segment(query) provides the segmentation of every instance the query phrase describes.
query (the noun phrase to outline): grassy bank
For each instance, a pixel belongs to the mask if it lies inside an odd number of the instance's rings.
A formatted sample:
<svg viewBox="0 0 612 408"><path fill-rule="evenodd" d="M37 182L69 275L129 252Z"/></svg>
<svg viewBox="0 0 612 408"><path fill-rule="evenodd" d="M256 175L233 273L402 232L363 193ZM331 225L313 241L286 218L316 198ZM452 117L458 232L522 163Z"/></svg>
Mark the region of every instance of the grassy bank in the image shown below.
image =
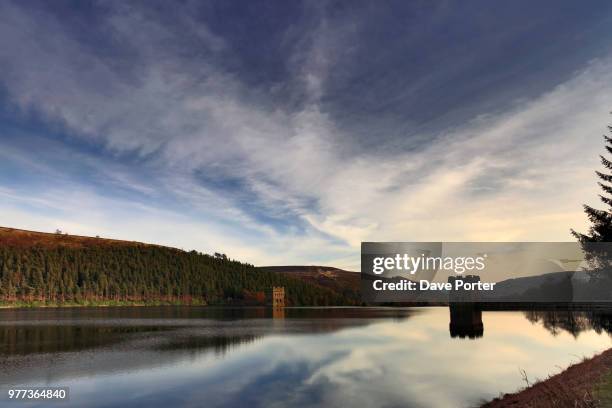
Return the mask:
<svg viewBox="0 0 612 408"><path fill-rule="evenodd" d="M516 407L539 408L581 408L608 407L612 406L612 348L590 358L586 358L582 361L569 367L560 373L531 385L516 393L506 394L487 403L482 406L488 408Z"/></svg>
<svg viewBox="0 0 612 408"><path fill-rule="evenodd" d="M612 369L606 373L603 374L598 385L595 387L594 394L598 402L601 407L612 407Z"/></svg>

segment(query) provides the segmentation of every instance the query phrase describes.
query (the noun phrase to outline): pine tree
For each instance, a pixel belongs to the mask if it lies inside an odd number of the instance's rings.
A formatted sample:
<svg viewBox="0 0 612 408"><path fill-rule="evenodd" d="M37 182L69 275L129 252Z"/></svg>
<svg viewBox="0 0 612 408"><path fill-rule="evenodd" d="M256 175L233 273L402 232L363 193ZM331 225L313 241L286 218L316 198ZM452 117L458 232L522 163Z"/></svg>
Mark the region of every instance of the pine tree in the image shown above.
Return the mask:
<svg viewBox="0 0 612 408"><path fill-rule="evenodd" d="M600 200L605 204L606 209L597 209L585 204L583 207L591 224L587 234L580 233L572 229L571 232L582 245L588 263L591 271L601 276L605 275L609 277L612 264L612 253L609 254L607 250L608 245L603 245L600 243L612 243L612 196L612 165L612 161L600 154L600 160L606 172L594 171L599 179L598 183L604 194L599 195ZM605 148L608 153L612 154L612 138L604 135L605 144ZM608 126L609 131L612 133L612 126Z"/></svg>
<svg viewBox="0 0 612 408"><path fill-rule="evenodd" d="M591 224L588 234L579 233L572 229L572 233L581 243L600 242L612 242L612 198L608 196L599 194L600 199L607 207L606 211L594 208L588 205L584 205L584 210ZM612 195L612 174L595 171L596 174L600 180L598 183L605 194ZM612 161L608 160L602 155L599 156L602 164L606 170L612 172ZM606 143L605 147L608 153L612 154L612 139L604 134L604 138ZM609 129L612 133L612 126L609 126Z"/></svg>

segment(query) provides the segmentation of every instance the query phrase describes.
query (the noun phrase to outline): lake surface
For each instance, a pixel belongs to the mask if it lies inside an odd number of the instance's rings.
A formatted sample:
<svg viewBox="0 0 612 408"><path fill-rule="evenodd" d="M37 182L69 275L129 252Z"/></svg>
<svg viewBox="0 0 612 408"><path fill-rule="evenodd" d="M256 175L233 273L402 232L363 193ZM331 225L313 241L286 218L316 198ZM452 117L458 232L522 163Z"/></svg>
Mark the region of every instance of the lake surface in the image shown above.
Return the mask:
<svg viewBox="0 0 612 408"><path fill-rule="evenodd" d="M277 310L261 309L219 309L200 307L129 308L3 309L0 313L0 406L155 407L235 407L306 407L323 405L341 407L473 407L504 392L512 392L525 385L521 371L532 381L560 371L569 365L610 347L612 342L608 331L612 317L599 314L571 312L485 312L475 315L454 316L451 326L449 308L314 308ZM7 401L7 388L54 386L69 387L69 401L45 402Z"/></svg>

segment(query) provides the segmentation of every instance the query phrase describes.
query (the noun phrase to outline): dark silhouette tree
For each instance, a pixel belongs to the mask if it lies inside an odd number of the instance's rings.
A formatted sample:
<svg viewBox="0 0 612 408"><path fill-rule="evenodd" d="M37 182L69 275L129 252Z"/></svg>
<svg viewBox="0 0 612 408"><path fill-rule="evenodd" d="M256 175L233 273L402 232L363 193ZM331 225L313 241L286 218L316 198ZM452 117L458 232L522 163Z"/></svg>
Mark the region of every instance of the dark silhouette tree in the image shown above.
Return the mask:
<svg viewBox="0 0 612 408"><path fill-rule="evenodd" d="M606 207L605 209L598 209L585 204L584 209L591 224L590 228L586 234L581 233L572 229L571 232L582 245L589 268L590 272L601 277L605 276L609 278L612 264L612 253L608 253L607 249L610 245L604 245L601 243L612 243L612 161L600 154L600 160L604 168L604 172L596 171L596 174L599 179L598 183L603 192L599 197ZM605 148L608 153L612 155L612 138L604 135L605 144ZM612 133L612 126L608 126L609 131Z"/></svg>

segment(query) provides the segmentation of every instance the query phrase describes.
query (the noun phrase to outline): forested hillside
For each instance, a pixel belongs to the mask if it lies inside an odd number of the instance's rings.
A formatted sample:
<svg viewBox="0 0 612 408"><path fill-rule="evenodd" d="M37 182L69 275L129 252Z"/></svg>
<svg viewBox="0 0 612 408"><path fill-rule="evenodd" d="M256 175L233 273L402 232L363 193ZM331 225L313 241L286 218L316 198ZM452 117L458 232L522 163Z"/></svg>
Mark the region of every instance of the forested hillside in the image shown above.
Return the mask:
<svg viewBox="0 0 612 408"><path fill-rule="evenodd" d="M258 267L257 269L262 271L278 273L293 278L297 278L311 284L330 289L340 294L344 297L351 300L356 304L361 304L360 286L361 284L360 273L348 271L332 267L311 265L290 265L288 266L268 266Z"/></svg>
<svg viewBox="0 0 612 408"><path fill-rule="evenodd" d="M108 303L153 302L208 304L264 304L263 292L273 286L285 286L288 305L330 305L351 304L352 300L347 299L331 290L280 274L258 270L251 265L231 260L219 254L215 256L165 247L132 242L70 236L59 234L43 234L3 228L0 232L0 303L57 304L66 303L89 304Z"/></svg>

